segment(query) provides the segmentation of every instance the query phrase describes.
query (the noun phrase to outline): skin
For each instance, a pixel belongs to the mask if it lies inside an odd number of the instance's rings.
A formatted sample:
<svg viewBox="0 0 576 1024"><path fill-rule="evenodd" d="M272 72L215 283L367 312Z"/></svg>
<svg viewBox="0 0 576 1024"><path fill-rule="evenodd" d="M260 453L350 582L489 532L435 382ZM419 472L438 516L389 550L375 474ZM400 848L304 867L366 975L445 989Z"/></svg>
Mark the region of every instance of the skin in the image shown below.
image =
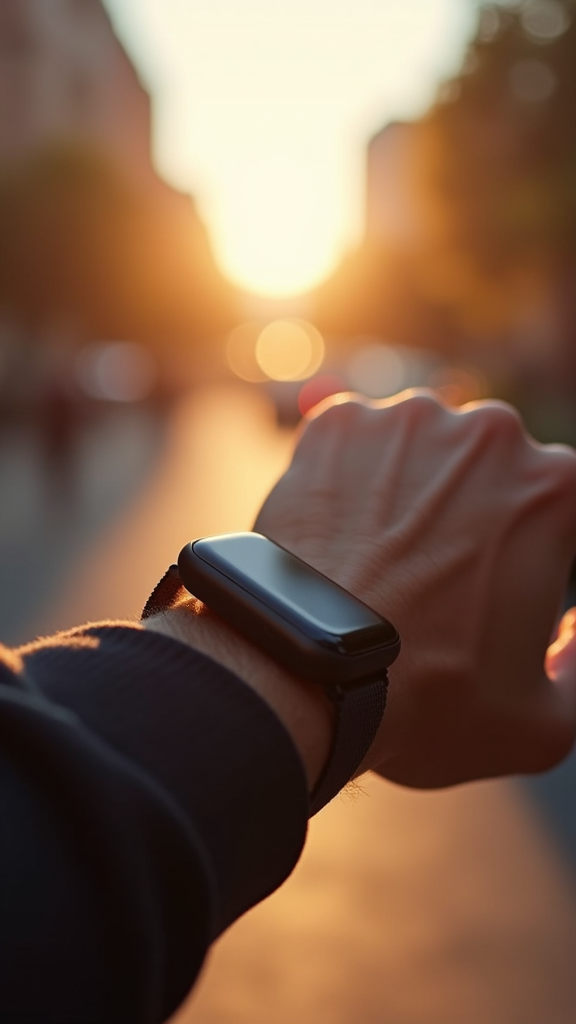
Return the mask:
<svg viewBox="0 0 576 1024"><path fill-rule="evenodd" d="M498 402L475 403L458 410L448 408L429 392L410 392L380 403L340 397L323 405L305 422L291 464L263 505L254 527L338 582L396 624L402 638L402 652L391 669L388 704L381 728L364 764L397 783L420 788L440 787L496 775L544 770L568 754L576 733L575 612L566 618L558 643L549 650L576 545L576 452L564 446L541 446L527 435L514 409ZM328 754L332 714L321 695L285 673L189 598L178 609L148 623L191 643L232 667L265 698L288 726L302 754L312 784Z"/></svg>

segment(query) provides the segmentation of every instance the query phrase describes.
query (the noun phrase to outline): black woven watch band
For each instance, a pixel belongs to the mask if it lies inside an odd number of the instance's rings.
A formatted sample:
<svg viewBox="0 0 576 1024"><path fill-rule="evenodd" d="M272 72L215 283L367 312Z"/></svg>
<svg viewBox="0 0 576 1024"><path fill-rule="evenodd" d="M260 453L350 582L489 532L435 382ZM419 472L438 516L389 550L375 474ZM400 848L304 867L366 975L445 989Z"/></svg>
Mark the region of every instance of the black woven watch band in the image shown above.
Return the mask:
<svg viewBox="0 0 576 1024"><path fill-rule="evenodd" d="M387 688L387 675L384 670L379 676L364 680L351 687L346 688L332 684L321 684L336 710L335 733L328 761L310 797L310 816L314 815L340 792L353 777L364 758L374 739L382 719L386 704ZM181 593L186 591L181 581L177 565L171 565L149 596L141 616L142 621L167 610L174 606Z"/></svg>
<svg viewBox="0 0 576 1024"><path fill-rule="evenodd" d="M351 688L343 689L338 686L325 685L324 689L336 708L336 727L332 746L328 761L311 797L310 816L314 815L338 793L353 777L362 762L376 735L385 710L387 693L387 675L385 671L379 677L364 681Z"/></svg>
<svg viewBox="0 0 576 1024"><path fill-rule="evenodd" d="M147 600L141 615L141 620L145 620L155 615L168 610L174 606L176 600L185 589L180 579L177 564L171 564L165 573L156 585Z"/></svg>

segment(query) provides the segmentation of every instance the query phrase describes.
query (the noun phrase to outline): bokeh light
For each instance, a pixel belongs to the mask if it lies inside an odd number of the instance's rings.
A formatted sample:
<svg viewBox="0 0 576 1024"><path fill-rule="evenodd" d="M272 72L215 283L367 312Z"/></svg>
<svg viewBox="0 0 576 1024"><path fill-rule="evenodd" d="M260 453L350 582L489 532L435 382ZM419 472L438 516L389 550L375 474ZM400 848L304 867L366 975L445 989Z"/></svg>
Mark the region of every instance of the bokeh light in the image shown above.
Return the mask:
<svg viewBox="0 0 576 1024"><path fill-rule="evenodd" d="M515 63L510 70L510 83L513 94L519 99L525 102L544 102L552 96L557 86L556 76L550 67L541 60L533 59L525 59Z"/></svg>
<svg viewBox="0 0 576 1024"><path fill-rule="evenodd" d="M398 350L391 346L380 342L372 342L358 349L350 358L347 369L347 374L351 388L371 398L385 398L401 390L406 384L406 376L404 360Z"/></svg>
<svg viewBox="0 0 576 1024"><path fill-rule="evenodd" d="M311 376L318 371L324 359L325 347L321 334L312 324L305 320L294 318L275 320L266 326L258 336L255 353L257 362L263 372L272 380L285 381L304 379Z"/></svg>
<svg viewBox="0 0 576 1024"><path fill-rule="evenodd" d="M432 373L428 383L439 395L446 404L458 407L470 402L479 400L488 397L490 391L488 382L484 375L474 367L462 366L446 366Z"/></svg>
<svg viewBox="0 0 576 1024"><path fill-rule="evenodd" d="M527 36L533 41L539 43L549 43L560 37L569 27L570 21L568 13L558 0L534 0L528 3L521 12L522 27Z"/></svg>
<svg viewBox="0 0 576 1024"><path fill-rule="evenodd" d="M262 329L262 324L257 322L245 322L232 331L228 338L226 346L226 358L228 366L236 376L245 381L252 383L262 382L268 378L260 366L256 358L256 345Z"/></svg>
<svg viewBox="0 0 576 1024"><path fill-rule="evenodd" d="M480 13L478 33L480 40L484 42L491 42L497 34L500 28L501 21L499 12L494 8L484 8Z"/></svg>
<svg viewBox="0 0 576 1024"><path fill-rule="evenodd" d="M122 341L98 343L88 346L79 354L76 364L76 376L81 390L90 397L101 400L115 402L138 402L150 397L158 383L158 367L153 355L142 345L135 342Z"/></svg>

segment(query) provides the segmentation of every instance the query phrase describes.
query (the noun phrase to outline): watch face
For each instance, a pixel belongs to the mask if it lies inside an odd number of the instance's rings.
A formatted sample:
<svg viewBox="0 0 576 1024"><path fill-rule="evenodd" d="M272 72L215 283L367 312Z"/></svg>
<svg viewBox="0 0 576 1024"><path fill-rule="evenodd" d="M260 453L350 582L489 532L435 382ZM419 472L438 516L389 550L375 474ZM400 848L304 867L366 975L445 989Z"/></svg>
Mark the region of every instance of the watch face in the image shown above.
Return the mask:
<svg viewBox="0 0 576 1024"><path fill-rule="evenodd" d="M354 655L398 643L398 635L391 623L377 614L345 590L290 553L259 534L234 534L194 542L193 549L195 555L256 597L282 617L309 633L314 632L337 652Z"/></svg>

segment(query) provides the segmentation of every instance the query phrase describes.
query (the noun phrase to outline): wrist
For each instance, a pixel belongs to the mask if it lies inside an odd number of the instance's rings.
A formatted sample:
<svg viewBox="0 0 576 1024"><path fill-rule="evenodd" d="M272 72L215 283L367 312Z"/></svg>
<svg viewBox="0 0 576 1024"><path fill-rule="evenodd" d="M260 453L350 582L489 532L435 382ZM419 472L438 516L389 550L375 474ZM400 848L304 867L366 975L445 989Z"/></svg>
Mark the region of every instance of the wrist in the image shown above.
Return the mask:
<svg viewBox="0 0 576 1024"><path fill-rule="evenodd" d="M180 603L177 607L152 616L143 623L144 627L171 637L185 643L216 661L235 674L265 701L281 721L289 733L303 761L311 791L314 787L328 759L334 731L334 711L328 699L320 688L286 671L242 636L199 601L191 598Z"/></svg>

